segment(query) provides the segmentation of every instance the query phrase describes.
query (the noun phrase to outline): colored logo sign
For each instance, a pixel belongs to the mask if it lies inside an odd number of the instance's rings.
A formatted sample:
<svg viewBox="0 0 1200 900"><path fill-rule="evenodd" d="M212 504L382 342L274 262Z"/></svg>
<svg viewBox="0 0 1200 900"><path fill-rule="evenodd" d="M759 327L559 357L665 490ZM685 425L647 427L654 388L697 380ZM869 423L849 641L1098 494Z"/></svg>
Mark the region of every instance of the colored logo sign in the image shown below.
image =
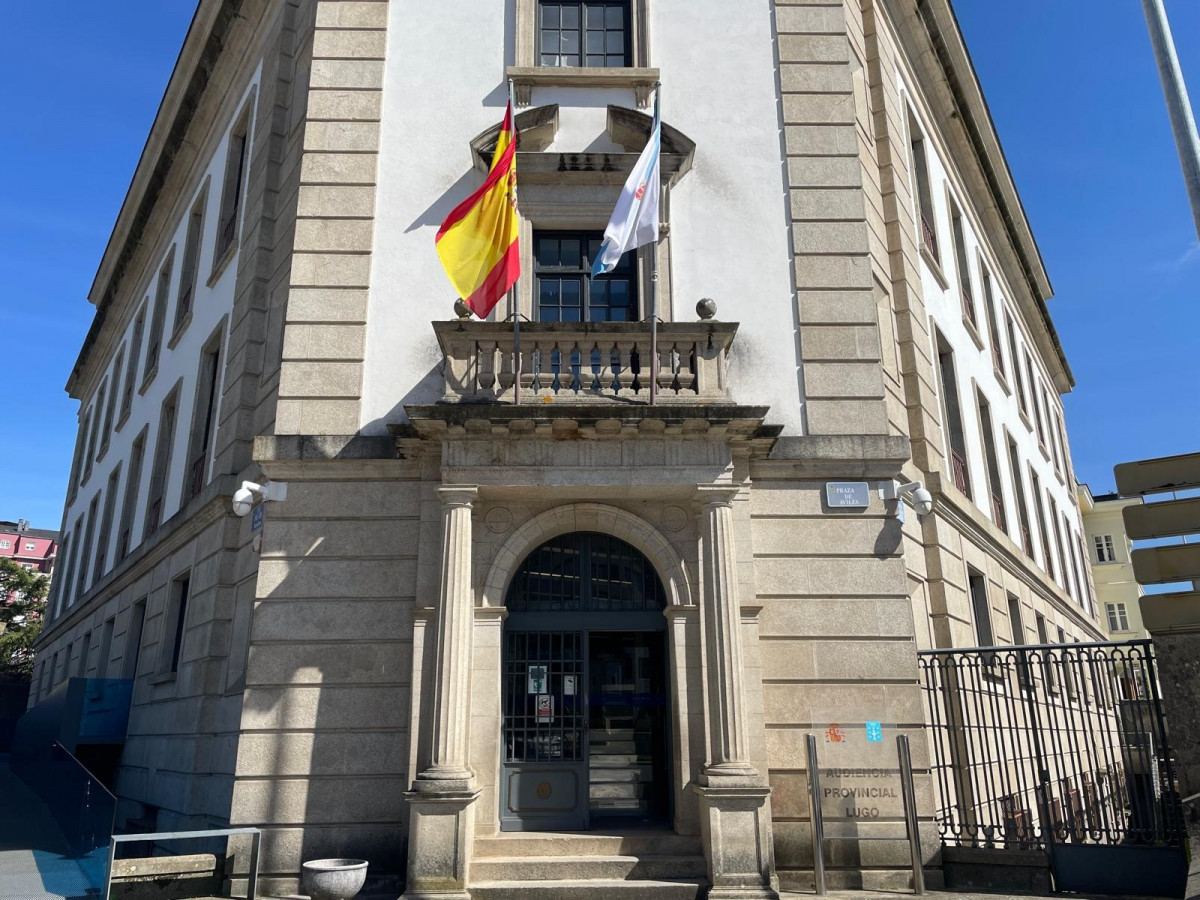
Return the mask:
<svg viewBox="0 0 1200 900"><path fill-rule="evenodd" d="M881 722L875 721L869 721L865 723L866 731L866 738L868 742L882 742L883 739L882 726Z"/></svg>
<svg viewBox="0 0 1200 900"><path fill-rule="evenodd" d="M826 742L837 743L845 742L846 736L839 723L831 723L825 733L825 738Z"/></svg>

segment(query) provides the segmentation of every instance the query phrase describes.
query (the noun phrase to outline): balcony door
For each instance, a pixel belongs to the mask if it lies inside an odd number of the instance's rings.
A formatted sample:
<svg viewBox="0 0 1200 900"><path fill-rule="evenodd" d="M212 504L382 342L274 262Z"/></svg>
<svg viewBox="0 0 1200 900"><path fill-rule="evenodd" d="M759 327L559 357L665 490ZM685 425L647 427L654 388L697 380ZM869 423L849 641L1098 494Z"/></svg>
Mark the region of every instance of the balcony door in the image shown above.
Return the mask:
<svg viewBox="0 0 1200 900"><path fill-rule="evenodd" d="M591 323L636 321L639 317L636 254L631 251L624 254L612 272L594 279L590 277L591 268L604 239L601 232L585 232L543 231L534 234L536 318L538 322Z"/></svg>

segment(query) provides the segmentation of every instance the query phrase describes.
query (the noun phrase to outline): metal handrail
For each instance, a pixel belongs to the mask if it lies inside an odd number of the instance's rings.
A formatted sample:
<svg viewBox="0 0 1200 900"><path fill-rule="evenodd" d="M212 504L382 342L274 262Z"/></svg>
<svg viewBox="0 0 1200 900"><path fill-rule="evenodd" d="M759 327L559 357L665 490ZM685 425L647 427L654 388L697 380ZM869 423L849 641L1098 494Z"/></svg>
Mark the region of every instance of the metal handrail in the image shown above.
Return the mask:
<svg viewBox="0 0 1200 900"><path fill-rule="evenodd" d="M112 879L115 862L116 847L118 843L150 841L154 842L248 835L252 835L252 841L247 888L247 900L256 900L261 839L261 830L254 827L242 827L238 828L156 833L139 833L111 836L104 887L103 900L111 900Z"/></svg>
<svg viewBox="0 0 1200 900"><path fill-rule="evenodd" d="M1066 648L1079 649L1117 647L1151 647L1153 642L1149 639L1132 639L1125 641L1111 641L1004 645L974 647L936 648L918 651L918 656L934 656L948 654L985 653L994 653L1015 650L1049 650Z"/></svg>

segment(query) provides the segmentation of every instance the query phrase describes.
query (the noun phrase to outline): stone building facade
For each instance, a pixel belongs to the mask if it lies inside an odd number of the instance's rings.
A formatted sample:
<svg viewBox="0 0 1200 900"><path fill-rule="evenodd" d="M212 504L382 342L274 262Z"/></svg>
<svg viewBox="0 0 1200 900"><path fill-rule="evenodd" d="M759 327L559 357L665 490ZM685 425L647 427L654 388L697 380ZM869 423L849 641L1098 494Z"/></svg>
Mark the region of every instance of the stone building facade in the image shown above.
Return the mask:
<svg viewBox="0 0 1200 900"><path fill-rule="evenodd" d="M892 737L911 739L925 866L936 884L940 859L916 653L921 648L1100 638L1059 398L1073 382L1046 307L1051 289L947 0L511 2L414 3L407 0L202 0L94 284L96 318L67 386L82 406L61 557L32 704L73 674L136 679L118 786L122 825L172 830L229 823L262 827L267 889L294 891L301 859L337 855L369 858L374 879L410 896L522 896L565 876L601 890L615 882L683 895L758 897L812 882L805 734L817 733L833 790L824 802L831 883L889 888L908 884L906 844L859 839L903 835ZM432 244L437 225L483 178L511 80L516 101L522 214L521 365L513 365L511 323L457 320ZM661 239L605 282L589 283L585 264L650 128L648 104L657 83L662 88L664 197ZM287 483L287 499L264 504L261 523L231 514L230 496L243 480ZM646 312L652 269L658 272L660 358L651 364ZM934 495L933 513L919 517L891 488L920 480ZM866 772L884 774L877 802L846 805ZM830 483L862 484L861 505L831 505Z"/></svg>

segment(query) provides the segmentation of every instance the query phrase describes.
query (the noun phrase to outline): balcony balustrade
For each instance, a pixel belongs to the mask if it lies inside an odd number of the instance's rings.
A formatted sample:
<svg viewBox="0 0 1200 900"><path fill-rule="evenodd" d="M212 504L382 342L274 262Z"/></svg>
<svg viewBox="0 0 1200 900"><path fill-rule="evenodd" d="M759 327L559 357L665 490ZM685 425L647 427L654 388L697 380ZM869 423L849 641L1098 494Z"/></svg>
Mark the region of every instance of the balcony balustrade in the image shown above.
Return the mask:
<svg viewBox="0 0 1200 900"><path fill-rule="evenodd" d="M512 323L459 320L433 323L444 358L444 403L515 403L515 385L519 383L521 403L617 404L650 402L650 378L657 378L659 404L732 404L727 381L727 359L738 324L710 320L688 323L669 322L658 325L657 366L651 362L650 331L648 323L523 323L520 328L520 351L515 353Z"/></svg>

